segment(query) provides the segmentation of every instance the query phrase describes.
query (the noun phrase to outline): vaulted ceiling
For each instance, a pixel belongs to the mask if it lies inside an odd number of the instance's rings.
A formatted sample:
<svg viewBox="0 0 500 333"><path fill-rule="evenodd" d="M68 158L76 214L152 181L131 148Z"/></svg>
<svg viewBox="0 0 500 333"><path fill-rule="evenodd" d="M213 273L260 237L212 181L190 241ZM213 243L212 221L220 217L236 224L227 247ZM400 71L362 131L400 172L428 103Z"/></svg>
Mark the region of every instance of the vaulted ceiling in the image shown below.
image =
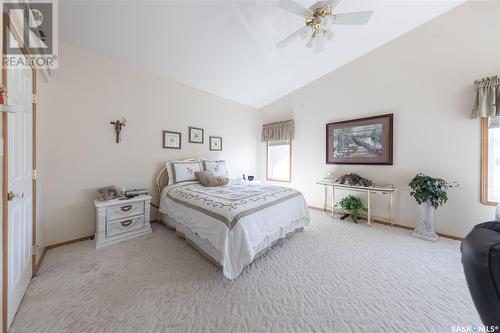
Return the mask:
<svg viewBox="0 0 500 333"><path fill-rule="evenodd" d="M366 26L333 26L334 38L328 42L325 52L317 54L304 46L305 42L299 38L283 49L276 48L275 44L304 24L304 19L279 9L277 1L258 0L250 1L236 1L60 1L59 30L63 41L78 45L114 58L141 69L252 107L261 107L295 90L455 7L463 1L428 0L412 1L407 0L389 1L341 1L335 10L339 13L368 10L373 10L374 14ZM315 2L296 0L308 7Z"/></svg>

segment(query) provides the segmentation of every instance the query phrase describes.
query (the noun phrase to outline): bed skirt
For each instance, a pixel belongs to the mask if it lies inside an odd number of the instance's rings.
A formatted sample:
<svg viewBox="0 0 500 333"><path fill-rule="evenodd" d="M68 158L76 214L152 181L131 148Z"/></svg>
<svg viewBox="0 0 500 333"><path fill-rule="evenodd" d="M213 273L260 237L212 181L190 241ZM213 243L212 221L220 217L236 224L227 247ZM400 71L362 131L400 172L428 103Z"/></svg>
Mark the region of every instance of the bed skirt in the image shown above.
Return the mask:
<svg viewBox="0 0 500 333"><path fill-rule="evenodd" d="M222 268L222 265L220 264L222 255L210 242L193 232L188 228L177 222L172 218L165 214L162 214L162 222L169 228L176 231L176 235L185 239L186 242L197 250L208 260L218 267ZM268 252L271 248L282 240L294 234L294 233L303 231L305 227L299 227L288 233L283 237L275 240L268 246L259 251L255 256L252 262L264 254Z"/></svg>

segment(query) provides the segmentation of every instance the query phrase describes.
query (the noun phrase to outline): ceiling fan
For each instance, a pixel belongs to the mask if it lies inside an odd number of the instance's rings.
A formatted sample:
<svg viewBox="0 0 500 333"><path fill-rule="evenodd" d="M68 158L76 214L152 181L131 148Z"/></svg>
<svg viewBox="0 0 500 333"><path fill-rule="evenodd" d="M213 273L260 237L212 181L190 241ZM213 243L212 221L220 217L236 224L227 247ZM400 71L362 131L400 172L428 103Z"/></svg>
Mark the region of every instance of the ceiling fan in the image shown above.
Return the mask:
<svg viewBox="0 0 500 333"><path fill-rule="evenodd" d="M304 17L305 21L305 25L284 39L276 45L279 48L283 48L300 35L304 39L308 39L306 46L310 48L314 47L315 54L321 52L325 49L325 40L329 40L333 37L333 33L330 29L334 24L343 25L363 25L367 23L374 11L364 11L338 14L334 13L334 9L341 0L332 0L318 1L308 9L300 4L292 0L282 0L279 5L280 8L294 14Z"/></svg>

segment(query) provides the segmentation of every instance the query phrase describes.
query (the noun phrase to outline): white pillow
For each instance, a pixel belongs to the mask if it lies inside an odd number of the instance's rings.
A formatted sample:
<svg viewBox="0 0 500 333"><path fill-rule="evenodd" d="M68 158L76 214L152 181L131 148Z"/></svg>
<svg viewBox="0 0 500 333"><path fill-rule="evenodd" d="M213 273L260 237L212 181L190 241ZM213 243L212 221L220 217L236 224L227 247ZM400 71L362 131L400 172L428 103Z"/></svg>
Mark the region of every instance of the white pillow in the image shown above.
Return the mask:
<svg viewBox="0 0 500 333"><path fill-rule="evenodd" d="M172 163L181 162L196 162L199 164L200 164L200 160L197 158L189 158L191 159L178 160L168 161L166 162L166 166L169 178L168 180L168 184L166 185L172 185L176 183L174 180L172 165Z"/></svg>
<svg viewBox="0 0 500 333"><path fill-rule="evenodd" d="M219 176L225 176L227 175L227 171L226 164L224 160L214 161L205 161L207 160L203 161L204 165L204 169L213 173L214 175Z"/></svg>
<svg viewBox="0 0 500 333"><path fill-rule="evenodd" d="M196 162L171 162L173 183L177 183L186 181L190 181L197 180L195 173L201 170L200 164L197 160Z"/></svg>

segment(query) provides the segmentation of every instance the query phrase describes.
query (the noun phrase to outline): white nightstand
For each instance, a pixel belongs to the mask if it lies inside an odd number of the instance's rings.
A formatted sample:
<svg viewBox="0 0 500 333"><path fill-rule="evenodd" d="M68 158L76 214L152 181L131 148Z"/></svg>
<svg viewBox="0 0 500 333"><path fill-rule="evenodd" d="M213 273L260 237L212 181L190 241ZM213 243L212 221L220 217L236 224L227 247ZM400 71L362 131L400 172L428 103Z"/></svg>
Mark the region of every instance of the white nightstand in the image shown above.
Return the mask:
<svg viewBox="0 0 500 333"><path fill-rule="evenodd" d="M122 241L142 235L151 233L150 216L150 208L151 196L147 195L142 195L130 199L105 201L95 200L96 214L96 234L95 236L96 248L98 248Z"/></svg>

